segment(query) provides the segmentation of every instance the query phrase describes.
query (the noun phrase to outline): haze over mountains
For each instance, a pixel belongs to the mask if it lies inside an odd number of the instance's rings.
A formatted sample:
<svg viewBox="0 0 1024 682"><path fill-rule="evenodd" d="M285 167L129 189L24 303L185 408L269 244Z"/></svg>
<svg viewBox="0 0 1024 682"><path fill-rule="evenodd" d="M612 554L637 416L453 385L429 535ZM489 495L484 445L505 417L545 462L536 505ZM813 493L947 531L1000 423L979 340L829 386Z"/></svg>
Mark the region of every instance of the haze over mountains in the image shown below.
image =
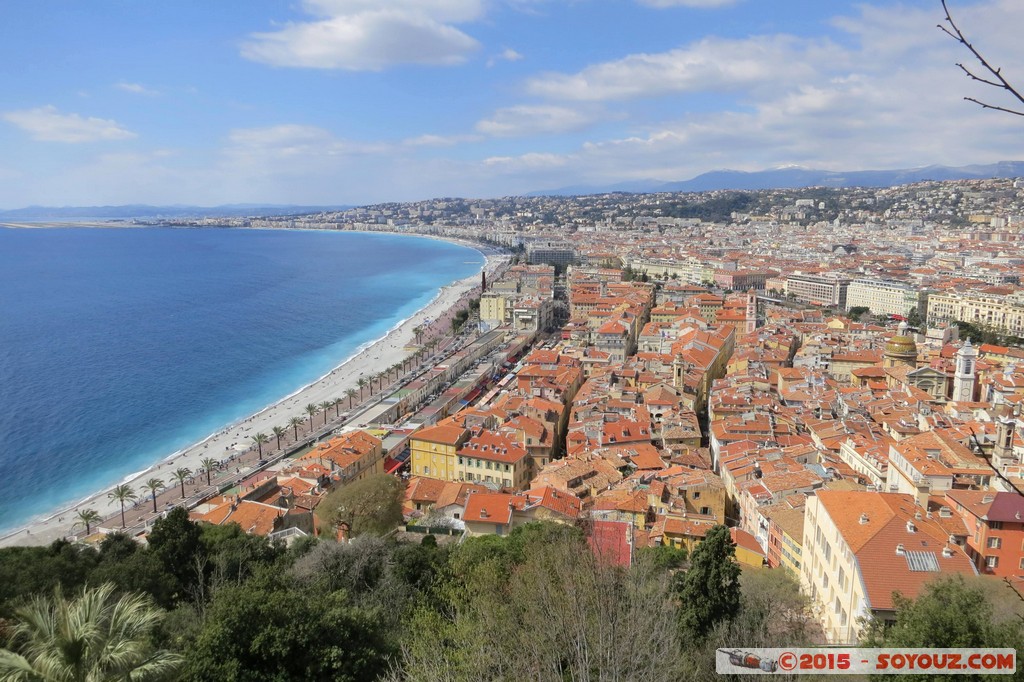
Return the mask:
<svg viewBox="0 0 1024 682"><path fill-rule="evenodd" d="M581 185L531 192L525 196L566 196L611 193L696 192L718 190L748 190L791 189L820 186L837 188L854 187L886 187L930 180L937 181L971 179L1024 177L1024 161L1004 161L992 164L952 167L935 165L912 169L851 171L841 172L810 169L794 166L751 172L728 170L711 171L688 180L668 183L656 180L632 181L603 186ZM273 216L345 210L353 207L348 205L311 206L270 204L232 204L210 207L180 205L158 206L133 204L120 206L58 207L33 206L10 210L0 210L0 221L103 219Z"/></svg>
<svg viewBox="0 0 1024 682"><path fill-rule="evenodd" d="M658 180L640 180L604 186L583 185L533 192L528 196L564 196L618 192L644 193L665 192L695 192L717 190L750 190L787 189L820 186L840 188L847 187L886 187L930 180L934 181L991 178L1009 178L1024 176L1024 161L1003 161L994 164L953 167L935 165L912 169L851 171L841 172L810 169L794 166L751 172L728 170L712 171L684 181L666 183Z"/></svg>

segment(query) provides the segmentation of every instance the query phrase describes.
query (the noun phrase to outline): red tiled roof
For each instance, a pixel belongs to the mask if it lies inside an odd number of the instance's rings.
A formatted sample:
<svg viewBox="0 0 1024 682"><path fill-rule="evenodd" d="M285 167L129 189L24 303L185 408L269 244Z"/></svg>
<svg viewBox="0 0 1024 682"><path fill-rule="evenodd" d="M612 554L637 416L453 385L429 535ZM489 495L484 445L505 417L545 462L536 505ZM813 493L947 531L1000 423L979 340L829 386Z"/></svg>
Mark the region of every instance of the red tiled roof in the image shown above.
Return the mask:
<svg viewBox="0 0 1024 682"><path fill-rule="evenodd" d="M526 497L519 495L500 493L487 493L475 492L470 494L466 501L466 505L463 519L467 522L477 522L507 525L511 522L513 509L523 509L528 501Z"/></svg>
<svg viewBox="0 0 1024 682"><path fill-rule="evenodd" d="M632 525L627 522L595 520L590 525L587 542L595 556L599 561L615 566L630 566L632 559L632 552L633 546L631 540Z"/></svg>

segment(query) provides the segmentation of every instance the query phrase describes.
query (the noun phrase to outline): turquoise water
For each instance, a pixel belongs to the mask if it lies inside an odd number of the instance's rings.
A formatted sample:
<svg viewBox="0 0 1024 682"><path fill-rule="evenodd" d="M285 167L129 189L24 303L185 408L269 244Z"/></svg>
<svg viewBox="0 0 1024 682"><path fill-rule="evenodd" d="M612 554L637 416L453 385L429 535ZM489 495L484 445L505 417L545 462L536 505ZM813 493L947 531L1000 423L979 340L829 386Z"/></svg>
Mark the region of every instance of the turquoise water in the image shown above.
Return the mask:
<svg viewBox="0 0 1024 682"><path fill-rule="evenodd" d="M272 403L315 380L429 302L444 285L480 271L484 257L475 250L446 242L394 235L341 232L163 228L129 229L60 228L33 230L0 228L0 529L8 529L83 498Z"/></svg>

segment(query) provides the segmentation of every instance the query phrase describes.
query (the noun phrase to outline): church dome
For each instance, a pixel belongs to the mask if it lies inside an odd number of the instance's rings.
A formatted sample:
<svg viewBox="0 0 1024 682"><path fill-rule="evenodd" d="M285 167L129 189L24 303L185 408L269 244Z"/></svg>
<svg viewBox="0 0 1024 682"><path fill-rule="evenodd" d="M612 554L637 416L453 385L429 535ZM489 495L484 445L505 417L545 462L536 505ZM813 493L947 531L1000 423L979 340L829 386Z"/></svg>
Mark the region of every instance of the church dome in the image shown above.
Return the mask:
<svg viewBox="0 0 1024 682"><path fill-rule="evenodd" d="M916 364L917 354L917 345L913 337L910 333L907 324L904 322L900 324L897 333L886 344L884 354L886 362L884 366L890 366L901 364L912 366Z"/></svg>
<svg viewBox="0 0 1024 682"><path fill-rule="evenodd" d="M917 355L917 347L913 338L909 336L902 336L898 335L891 338L887 343L885 347L885 354L892 356L903 356L908 355L914 357Z"/></svg>

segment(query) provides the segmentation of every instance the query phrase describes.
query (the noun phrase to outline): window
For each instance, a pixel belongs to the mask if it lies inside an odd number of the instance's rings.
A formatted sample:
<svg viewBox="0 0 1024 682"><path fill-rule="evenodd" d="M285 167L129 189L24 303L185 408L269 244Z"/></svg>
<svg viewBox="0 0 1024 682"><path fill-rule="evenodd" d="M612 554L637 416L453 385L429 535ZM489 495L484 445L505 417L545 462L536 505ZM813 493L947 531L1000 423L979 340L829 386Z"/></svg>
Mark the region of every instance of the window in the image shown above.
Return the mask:
<svg viewBox="0 0 1024 682"><path fill-rule="evenodd" d="M1002 530L1003 526L1002 522L1000 521L991 521L989 525L992 530Z"/></svg>
<svg viewBox="0 0 1024 682"><path fill-rule="evenodd" d="M492 462L488 461L486 463L486 469L491 470L492 468Z"/></svg>
<svg viewBox="0 0 1024 682"><path fill-rule="evenodd" d="M505 464L504 467L504 471L508 472L509 470L510 472L510 466L509 464Z"/></svg>
<svg viewBox="0 0 1024 682"><path fill-rule="evenodd" d="M460 513L458 512L454 512L453 516L455 520L456 519L460 519Z"/></svg>
<svg viewBox="0 0 1024 682"><path fill-rule="evenodd" d="M996 537L988 538L987 546L991 549L1001 549L1001 538Z"/></svg>
<svg viewBox="0 0 1024 682"><path fill-rule="evenodd" d="M423 469L423 473L429 475L429 466L424 466Z"/></svg>
<svg viewBox="0 0 1024 682"><path fill-rule="evenodd" d="M711 511L710 507L701 507L699 513L703 515L711 515Z"/></svg>
<svg viewBox="0 0 1024 682"><path fill-rule="evenodd" d="M1020 561L1020 566L1019 566L1021 570L1024 570L1024 559L1023 557Z"/></svg>
<svg viewBox="0 0 1024 682"><path fill-rule="evenodd" d="M700 499L700 495L701 495L700 491L694 491L692 496L694 500L696 500Z"/></svg>
<svg viewBox="0 0 1024 682"><path fill-rule="evenodd" d="M840 601L839 597L836 597L835 600L834 606L835 614L840 614L842 610Z"/></svg>
<svg viewBox="0 0 1024 682"><path fill-rule="evenodd" d="M998 565L998 557L994 556L986 557L986 566L990 569L995 569Z"/></svg>
<svg viewBox="0 0 1024 682"><path fill-rule="evenodd" d="M459 465L463 465L464 463L464 458L461 456L459 456L458 459L458 463Z"/></svg>

